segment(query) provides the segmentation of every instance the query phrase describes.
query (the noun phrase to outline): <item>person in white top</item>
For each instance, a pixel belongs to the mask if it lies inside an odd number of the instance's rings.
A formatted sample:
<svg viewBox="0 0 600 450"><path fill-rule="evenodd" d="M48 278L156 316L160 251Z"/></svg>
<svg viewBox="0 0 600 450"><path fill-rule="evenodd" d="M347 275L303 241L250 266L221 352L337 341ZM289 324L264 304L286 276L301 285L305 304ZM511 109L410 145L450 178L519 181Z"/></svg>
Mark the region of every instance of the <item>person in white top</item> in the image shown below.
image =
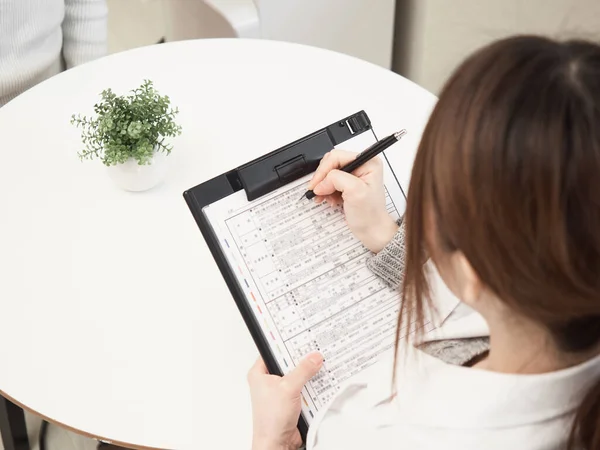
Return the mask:
<svg viewBox="0 0 600 450"><path fill-rule="evenodd" d="M100 57L107 53L107 9L106 0L0 0L0 107L21 93L38 83L64 70Z"/></svg>
<svg viewBox="0 0 600 450"><path fill-rule="evenodd" d="M452 294L437 287L438 275L462 304L431 334L398 340L395 359L374 365L364 375L348 384L312 422L306 444L309 450L352 449L457 449L600 450L600 45L582 41L560 42L536 36L518 36L493 43L468 58L448 80L423 134L413 168L403 225L406 230L402 259L405 264L402 279L403 306L397 323L421 322L441 298ZM336 170L355 156L337 150L325 157L310 184L321 200L343 201L347 222L354 233L374 253L387 251L377 243L397 240L398 232L378 210L383 204L381 163L371 162L349 175ZM283 377L269 375L260 359L249 372L254 422L253 450L297 449L302 443L297 428L302 386L321 369L323 357L316 353L307 356L291 373ZM460 362L431 352L430 343L461 353L475 337L489 335L489 347Z"/></svg>

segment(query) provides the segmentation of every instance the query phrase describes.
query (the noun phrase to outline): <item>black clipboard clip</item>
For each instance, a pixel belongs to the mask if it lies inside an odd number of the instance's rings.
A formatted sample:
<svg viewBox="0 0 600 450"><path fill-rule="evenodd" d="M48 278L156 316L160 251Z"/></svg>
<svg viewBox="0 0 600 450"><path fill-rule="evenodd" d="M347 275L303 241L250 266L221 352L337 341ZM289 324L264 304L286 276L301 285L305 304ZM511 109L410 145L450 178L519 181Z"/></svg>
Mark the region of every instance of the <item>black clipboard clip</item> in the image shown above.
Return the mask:
<svg viewBox="0 0 600 450"><path fill-rule="evenodd" d="M228 173L226 177L234 190L245 189L248 201L252 201L274 190L315 171L324 155L337 145L371 129L371 121L364 110L354 114L272 152L240 167Z"/></svg>

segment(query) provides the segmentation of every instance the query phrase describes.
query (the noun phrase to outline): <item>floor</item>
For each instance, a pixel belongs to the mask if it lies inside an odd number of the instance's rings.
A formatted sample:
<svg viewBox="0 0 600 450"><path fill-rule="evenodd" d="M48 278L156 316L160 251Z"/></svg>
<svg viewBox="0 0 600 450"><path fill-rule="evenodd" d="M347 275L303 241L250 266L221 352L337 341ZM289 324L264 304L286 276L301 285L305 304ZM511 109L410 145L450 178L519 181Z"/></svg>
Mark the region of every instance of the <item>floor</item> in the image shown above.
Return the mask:
<svg viewBox="0 0 600 450"><path fill-rule="evenodd" d="M46 450L96 450L97 445L97 441L79 435L65 430L57 426L50 425L47 430L46 441ZM28 430L30 445L32 450L39 450L39 433L41 426L41 419L34 415L26 413L26 421ZM1 440L0 441L0 450L4 450Z"/></svg>

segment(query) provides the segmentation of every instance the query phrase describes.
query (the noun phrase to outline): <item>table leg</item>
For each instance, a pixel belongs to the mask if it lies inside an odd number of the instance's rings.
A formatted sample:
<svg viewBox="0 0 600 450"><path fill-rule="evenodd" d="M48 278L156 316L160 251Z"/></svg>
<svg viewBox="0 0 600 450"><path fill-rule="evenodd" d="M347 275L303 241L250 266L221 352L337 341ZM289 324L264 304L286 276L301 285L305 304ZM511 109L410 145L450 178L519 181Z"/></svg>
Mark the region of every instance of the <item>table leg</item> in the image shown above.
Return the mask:
<svg viewBox="0 0 600 450"><path fill-rule="evenodd" d="M30 450L30 448L25 420L24 411L18 406L14 404L0 395L0 434L2 441L5 450Z"/></svg>

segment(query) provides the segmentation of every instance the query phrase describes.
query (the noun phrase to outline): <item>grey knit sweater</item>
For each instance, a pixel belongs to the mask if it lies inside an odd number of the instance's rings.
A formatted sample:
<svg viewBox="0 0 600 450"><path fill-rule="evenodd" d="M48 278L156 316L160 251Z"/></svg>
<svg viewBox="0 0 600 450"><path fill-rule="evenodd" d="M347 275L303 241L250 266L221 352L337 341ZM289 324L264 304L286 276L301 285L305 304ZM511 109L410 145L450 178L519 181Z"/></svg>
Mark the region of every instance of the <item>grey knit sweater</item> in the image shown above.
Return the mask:
<svg viewBox="0 0 600 450"><path fill-rule="evenodd" d="M107 50L107 9L106 0L0 0L0 107L16 96L38 83L64 70L105 55Z"/></svg>
<svg viewBox="0 0 600 450"><path fill-rule="evenodd" d="M400 289L402 282L402 277L405 261L405 228L403 222L399 221L400 228L390 243L380 252L369 260L367 264L370 270L391 286ZM456 339L435 341L426 343L420 346L421 350L448 363L458 365L465 365L489 350L489 338L469 338L467 339Z"/></svg>

